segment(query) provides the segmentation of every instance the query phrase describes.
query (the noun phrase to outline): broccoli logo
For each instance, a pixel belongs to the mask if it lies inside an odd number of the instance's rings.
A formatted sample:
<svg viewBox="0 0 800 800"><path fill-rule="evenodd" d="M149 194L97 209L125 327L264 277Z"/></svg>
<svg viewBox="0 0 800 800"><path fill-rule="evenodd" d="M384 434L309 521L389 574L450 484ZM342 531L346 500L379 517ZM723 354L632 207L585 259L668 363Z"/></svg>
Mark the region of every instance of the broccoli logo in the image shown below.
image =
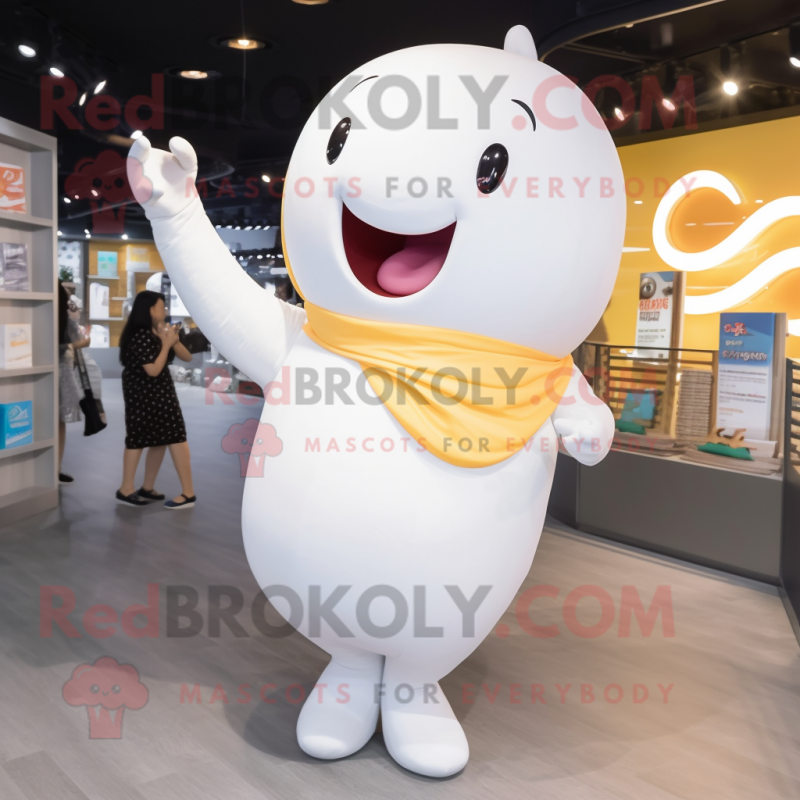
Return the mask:
<svg viewBox="0 0 800 800"><path fill-rule="evenodd" d="M89 739L121 739L124 709L139 710L146 704L149 696L147 688L140 682L138 670L128 664L120 664L113 658L105 656L97 659L93 665L83 664L76 667L71 677L64 685L62 691L63 699L71 706L86 706L89 719Z"/></svg>

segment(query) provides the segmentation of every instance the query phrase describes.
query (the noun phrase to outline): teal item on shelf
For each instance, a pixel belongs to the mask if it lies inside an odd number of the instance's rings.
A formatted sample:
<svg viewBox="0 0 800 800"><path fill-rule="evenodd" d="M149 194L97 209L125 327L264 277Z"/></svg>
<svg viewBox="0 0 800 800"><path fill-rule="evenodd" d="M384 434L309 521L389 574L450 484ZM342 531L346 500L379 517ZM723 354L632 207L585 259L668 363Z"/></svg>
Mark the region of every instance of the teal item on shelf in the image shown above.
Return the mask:
<svg viewBox="0 0 800 800"><path fill-rule="evenodd" d="M640 391L628 391L624 403L624 407L621 414L621 420L625 422L633 422L637 419L652 422L655 416L656 398L656 390L642 390Z"/></svg>
<svg viewBox="0 0 800 800"><path fill-rule="evenodd" d="M33 443L33 418L32 401L20 401L9 403L0 404L0 449L7 449Z"/></svg>
<svg viewBox="0 0 800 800"><path fill-rule="evenodd" d="M624 420L615 420L615 428L620 431L626 433L630 433L644 435L646 432L646 428L641 424Z"/></svg>
<svg viewBox="0 0 800 800"><path fill-rule="evenodd" d="M706 443L697 447L698 451L730 457L745 460L753 461L755 460L747 448L741 447L735 448L725 444L715 443Z"/></svg>

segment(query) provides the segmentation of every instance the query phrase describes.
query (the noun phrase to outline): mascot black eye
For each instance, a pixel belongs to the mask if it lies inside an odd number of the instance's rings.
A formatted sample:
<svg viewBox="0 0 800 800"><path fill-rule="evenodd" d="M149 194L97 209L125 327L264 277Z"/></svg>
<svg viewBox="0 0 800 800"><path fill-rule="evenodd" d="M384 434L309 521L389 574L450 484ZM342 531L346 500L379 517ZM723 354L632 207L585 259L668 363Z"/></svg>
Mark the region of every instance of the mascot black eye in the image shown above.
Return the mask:
<svg viewBox="0 0 800 800"><path fill-rule="evenodd" d="M331 134L328 144L326 154L328 163L332 164L337 160L343 149L350 131L351 125L351 118L345 117L336 125Z"/></svg>
<svg viewBox="0 0 800 800"><path fill-rule="evenodd" d="M496 143L489 146L482 155L479 161L476 177L477 187L482 194L489 194L494 192L501 183L507 171L509 158L507 149L501 144Z"/></svg>

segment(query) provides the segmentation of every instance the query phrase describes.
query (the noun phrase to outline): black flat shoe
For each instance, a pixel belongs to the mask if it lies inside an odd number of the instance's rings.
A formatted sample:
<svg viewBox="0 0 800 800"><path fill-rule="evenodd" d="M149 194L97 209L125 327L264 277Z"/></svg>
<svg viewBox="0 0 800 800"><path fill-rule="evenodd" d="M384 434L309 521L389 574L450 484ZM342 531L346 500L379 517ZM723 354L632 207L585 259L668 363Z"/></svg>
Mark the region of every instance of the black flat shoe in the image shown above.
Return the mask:
<svg viewBox="0 0 800 800"><path fill-rule="evenodd" d="M63 473L59 473L59 484L69 484L75 481L73 476Z"/></svg>
<svg viewBox="0 0 800 800"><path fill-rule="evenodd" d="M196 496L188 497L184 494L180 495L184 498L184 502L178 503L173 500L170 500L164 503L165 507L172 510L194 507L196 500Z"/></svg>
<svg viewBox="0 0 800 800"><path fill-rule="evenodd" d="M147 501L142 498L135 492L127 496L123 495L118 489L116 493L116 498L118 502L136 506L144 506L148 505Z"/></svg>
<svg viewBox="0 0 800 800"><path fill-rule="evenodd" d="M148 500L165 500L165 495L156 492L152 490L147 490L142 487L138 491L137 493L139 496Z"/></svg>

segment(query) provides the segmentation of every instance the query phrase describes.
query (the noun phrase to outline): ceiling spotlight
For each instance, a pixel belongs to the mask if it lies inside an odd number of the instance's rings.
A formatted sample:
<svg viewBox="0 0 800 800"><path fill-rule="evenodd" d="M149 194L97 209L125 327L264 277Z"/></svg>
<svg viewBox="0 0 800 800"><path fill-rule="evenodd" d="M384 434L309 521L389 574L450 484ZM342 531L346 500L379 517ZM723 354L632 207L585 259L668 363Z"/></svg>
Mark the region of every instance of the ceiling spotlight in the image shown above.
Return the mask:
<svg viewBox="0 0 800 800"><path fill-rule="evenodd" d="M94 197L98 197L99 196L98 192L94 189L93 190L92 188L91 193Z"/></svg>
<svg viewBox="0 0 800 800"><path fill-rule="evenodd" d="M737 94L739 89L738 84L734 81L730 80L726 80L722 85L723 91L730 96L733 96Z"/></svg>
<svg viewBox="0 0 800 800"><path fill-rule="evenodd" d="M60 230L58 230L57 233L58 237L63 236L63 232Z"/></svg>
<svg viewBox="0 0 800 800"><path fill-rule="evenodd" d="M306 5L319 5L326 4L329 0L292 0L296 3Z"/></svg>
<svg viewBox="0 0 800 800"><path fill-rule="evenodd" d="M673 102L668 98L663 98L662 101L663 106L670 111L674 111L675 110L675 106Z"/></svg>
<svg viewBox="0 0 800 800"><path fill-rule="evenodd" d="M49 71L52 76L60 79L65 77L64 72L60 69L56 67L49 67Z"/></svg>
<svg viewBox="0 0 800 800"><path fill-rule="evenodd" d="M266 174L262 174L261 178L263 182L268 183L270 182L270 176Z"/></svg>
<svg viewBox="0 0 800 800"><path fill-rule="evenodd" d="M253 226L246 226L244 229L245 231L249 231L253 230Z"/></svg>
<svg viewBox="0 0 800 800"><path fill-rule="evenodd" d="M128 234L124 233L121 237L122 240L128 240Z"/></svg>
<svg viewBox="0 0 800 800"><path fill-rule="evenodd" d="M237 37L223 40L222 44L227 47L240 50L254 50L263 48L266 44L259 40L242 37Z"/></svg>
<svg viewBox="0 0 800 800"><path fill-rule="evenodd" d="M199 80L208 78L208 72L194 69L188 70L183 70L179 72L180 77L192 80Z"/></svg>
<svg viewBox="0 0 800 800"><path fill-rule="evenodd" d="M215 227L216 229L220 229L221 227L221 225L220 224L216 224Z"/></svg>
<svg viewBox="0 0 800 800"><path fill-rule="evenodd" d="M103 80L99 83L98 83L94 90L93 94L96 95L102 91L105 87L107 83L107 80Z"/></svg>
<svg viewBox="0 0 800 800"><path fill-rule="evenodd" d="M68 204L72 203L71 202L70 198L68 197L64 197L64 202Z"/></svg>
<svg viewBox="0 0 800 800"><path fill-rule="evenodd" d="M87 232L85 236L86 239L90 239L92 238L90 233Z"/></svg>
<svg viewBox="0 0 800 800"><path fill-rule="evenodd" d="M87 94L85 91L81 96L79 100L79 106L83 106L85 103L87 98Z"/></svg>
<svg viewBox="0 0 800 800"><path fill-rule="evenodd" d="M232 229L233 226L230 224L229 223L226 227L226 229Z"/></svg>
<svg viewBox="0 0 800 800"><path fill-rule="evenodd" d="M624 121L625 117L625 116L623 112L620 107L615 107L614 112L615 116L621 121Z"/></svg>
<svg viewBox="0 0 800 800"><path fill-rule="evenodd" d="M794 56L790 56L789 60L791 65L797 68L800 68L800 58Z"/></svg>
<svg viewBox="0 0 800 800"><path fill-rule="evenodd" d="M36 51L33 47L23 44L18 45L18 50L21 55L27 58L33 58L37 55Z"/></svg>
<svg viewBox="0 0 800 800"><path fill-rule="evenodd" d="M239 226L237 225L234 229L234 230L239 231L241 230L241 226Z"/></svg>
<svg viewBox="0 0 800 800"><path fill-rule="evenodd" d="M140 130L135 130L131 132L130 137L132 140L136 140L140 138L143 134L144 133Z"/></svg>
<svg viewBox="0 0 800 800"><path fill-rule="evenodd" d="M91 234L90 233L88 229L85 229L85 233L87 236Z"/></svg>
<svg viewBox="0 0 800 800"><path fill-rule="evenodd" d="M260 224L255 226L254 226L253 230L260 230L262 226Z"/></svg>

